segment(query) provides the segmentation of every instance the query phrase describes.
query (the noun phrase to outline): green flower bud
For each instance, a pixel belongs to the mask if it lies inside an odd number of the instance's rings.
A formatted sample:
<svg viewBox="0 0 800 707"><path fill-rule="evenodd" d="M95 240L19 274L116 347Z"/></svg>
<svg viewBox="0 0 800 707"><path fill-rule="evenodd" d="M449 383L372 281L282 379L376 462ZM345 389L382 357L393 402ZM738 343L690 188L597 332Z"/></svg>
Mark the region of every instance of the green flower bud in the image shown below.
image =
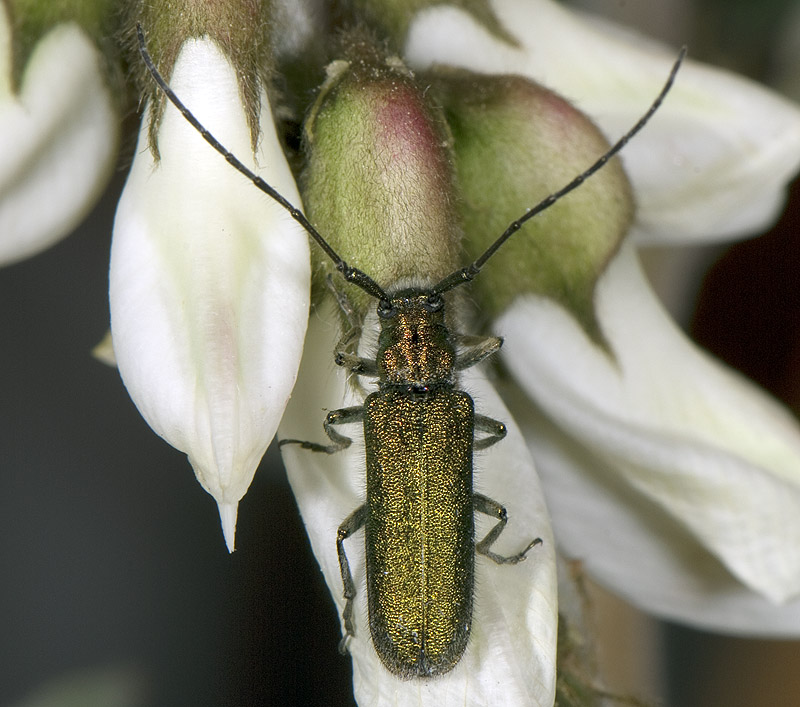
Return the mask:
<svg viewBox="0 0 800 707"><path fill-rule="evenodd" d="M607 150L609 144L588 118L558 95L520 76L485 76L454 70L439 74L437 85L453 135L459 185L463 198L459 203L464 223L466 246L472 257L477 257L516 219L549 194L568 183ZM594 341L602 342L593 307L594 286L631 224L633 209L631 188L618 159L614 159L592 178L544 212L531 220L500 249L473 283L474 291L489 317L498 317L519 294L536 293L553 299L569 310Z"/></svg>
<svg viewBox="0 0 800 707"><path fill-rule="evenodd" d="M405 279L419 282L422 271L429 284L456 269L464 257L459 255L460 230L454 204L454 186L446 129L439 113L426 102L424 93L398 59L386 59L363 43L351 48L349 61L334 62L306 126L308 165L304 178L303 200L312 223L348 263L363 270L381 286L388 289ZM369 300L360 292L349 292L358 308L363 308ZM324 267L329 268L331 262L324 260Z"/></svg>

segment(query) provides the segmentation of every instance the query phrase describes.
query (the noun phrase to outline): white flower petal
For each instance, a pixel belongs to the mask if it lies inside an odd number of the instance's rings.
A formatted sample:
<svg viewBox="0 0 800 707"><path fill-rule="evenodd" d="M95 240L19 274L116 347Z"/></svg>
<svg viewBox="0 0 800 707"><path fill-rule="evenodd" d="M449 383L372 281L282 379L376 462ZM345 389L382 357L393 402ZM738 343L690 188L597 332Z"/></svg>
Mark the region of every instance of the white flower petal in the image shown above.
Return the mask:
<svg viewBox="0 0 800 707"><path fill-rule="evenodd" d="M307 234L279 206L240 176L170 105L159 131L160 162L156 165L147 146L149 111L144 117L137 154L117 211L111 262L110 285L113 345L119 369L133 401L152 428L177 448L187 453L200 483L218 502L228 545L232 548L236 505L247 490L259 462L276 429L296 376L308 314L309 262ZM249 133L234 70L214 43L205 39L188 41L180 52L171 82L175 91L214 135L297 206L301 202L276 136L266 96L262 94L260 144L254 164Z"/></svg>
<svg viewBox="0 0 800 707"><path fill-rule="evenodd" d="M649 501L675 519L743 583L777 603L800 595L800 430L791 415L752 384L718 364L691 344L666 316L644 279L630 244L614 260L598 285L596 305L599 321L616 359L591 344L575 321L555 304L530 297L513 306L498 324L508 335L504 358L523 388L561 428L597 459L598 474L610 467Z"/></svg>
<svg viewBox="0 0 800 707"><path fill-rule="evenodd" d="M509 437L476 456L476 488L508 506L509 524L496 545L497 552L511 554L533 537L540 536L543 540L520 565L498 566L480 555L476 561L476 603L472 634L465 655L451 672L432 680L402 680L389 673L382 665L370 641L365 595L363 534L359 533L344 544L358 591L355 603L356 636L348 644L353 658L355 695L360 707L379 705L532 705L551 707L554 697L557 606L554 550L546 511L527 449L507 411L482 374L471 371L463 386L474 394L477 410L508 423ZM349 450L328 456L289 446L283 448L284 461L315 553L340 611L344 605L336 547L337 527L363 501L365 480L363 441L359 424L342 430L342 434L353 435L354 443ZM361 402L346 389L344 372L334 370L332 351L338 337L334 313L329 309L320 317L312 316L299 381L281 424L280 437L326 441L321 426L326 411ZM477 535L483 537L494 521L477 516Z"/></svg>
<svg viewBox="0 0 800 707"><path fill-rule="evenodd" d="M0 9L0 168L0 263L10 263L45 249L69 233L87 213L106 184L115 160L119 121L101 70L99 53L78 25L67 24L56 27L38 43L25 69L19 94L13 92L11 84L11 32L4 4Z"/></svg>
<svg viewBox="0 0 800 707"><path fill-rule="evenodd" d="M800 166L800 111L795 105L754 83L729 73L686 61L669 96L649 125L625 149L622 156L635 191L639 208L635 232L638 239L649 243L726 239L758 233L776 217L784 201L784 187ZM561 93L594 120L612 143L628 130L644 112L666 79L677 52L566 10L550 0L491 0L491 5L505 29L519 41L518 48L503 42L462 10L441 5L421 12L410 29L406 50L408 59L417 69L437 62L462 66L481 73L520 73Z"/></svg>
<svg viewBox="0 0 800 707"><path fill-rule="evenodd" d="M528 440L541 476L560 551L579 561L587 573L610 589L651 613L661 617L724 633L793 638L800 632L800 599L777 605L742 584L679 523L658 505L648 500L626 484L615 465L610 465L591 450L581 447L532 406L518 390L503 390L504 398L510 404L515 418Z"/></svg>

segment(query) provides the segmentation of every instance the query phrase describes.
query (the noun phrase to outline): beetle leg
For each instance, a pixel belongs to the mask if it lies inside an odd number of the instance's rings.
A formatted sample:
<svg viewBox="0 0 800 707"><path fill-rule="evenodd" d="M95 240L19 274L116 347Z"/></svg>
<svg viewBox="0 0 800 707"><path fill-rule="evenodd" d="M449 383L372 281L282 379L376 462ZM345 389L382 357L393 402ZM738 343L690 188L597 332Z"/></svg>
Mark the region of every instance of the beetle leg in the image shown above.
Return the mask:
<svg viewBox="0 0 800 707"><path fill-rule="evenodd" d="M517 554L509 556L503 556L491 551L490 547L498 538L507 524L507 512L505 508L495 501L479 493L473 493L473 502L475 510L498 519L499 521L490 531L475 547L476 552L485 555L498 564L515 564L523 560L530 549L542 543L541 538L537 538L530 542L526 548Z"/></svg>
<svg viewBox="0 0 800 707"><path fill-rule="evenodd" d="M344 334L334 350L334 362L338 365L346 368L353 374L360 376L377 377L378 373L376 362L373 360L358 356L356 349L362 333L361 326L351 329Z"/></svg>
<svg viewBox="0 0 800 707"><path fill-rule="evenodd" d="M327 275L327 286L334 296L349 326L334 349L336 364L349 369L351 373L358 375L372 376L377 377L377 368L374 360L367 359L357 356L357 349L361 337L362 331L361 321L346 294L337 287L331 275Z"/></svg>
<svg viewBox="0 0 800 707"><path fill-rule="evenodd" d="M501 337L488 337L457 334L453 336L455 342L467 348L457 356L454 366L456 370L462 370L475 365L481 361L497 352L501 348L503 341Z"/></svg>
<svg viewBox="0 0 800 707"><path fill-rule="evenodd" d="M350 301L344 292L337 287L331 274L328 274L326 280L328 288L334 296L340 309L349 323L351 329L360 328L360 321L358 316L352 306Z"/></svg>
<svg viewBox="0 0 800 707"><path fill-rule="evenodd" d="M279 441L279 446L290 444L296 444L311 451L332 454L345 449L352 443L352 439L337 432L333 429L333 425L346 424L361 421L363 417L363 406L358 406L334 410L328 413L323 423L323 429L333 444L327 445L296 439L283 439Z"/></svg>
<svg viewBox="0 0 800 707"><path fill-rule="evenodd" d="M507 429L504 423L489 417L482 415L476 414L474 420L474 426L475 430L487 434L487 436L474 441L474 450L478 451L491 446L504 438L507 433Z"/></svg>
<svg viewBox="0 0 800 707"><path fill-rule="evenodd" d="M353 601L356 595L356 588L352 576L348 560L344 548L344 540L351 536L365 525L367 514L367 507L365 503L357 508L338 528L336 545L340 568L340 572L344 590L343 595L346 601L342 616L345 628L345 634L339 643L339 651L344 655L347 651L347 641L349 637L355 635L353 616Z"/></svg>
<svg viewBox="0 0 800 707"><path fill-rule="evenodd" d="M337 288L330 274L327 279L327 283L347 321L348 327L334 349L334 361L337 365L345 368L354 376L379 377L376 361L359 356L357 351L362 333L361 322L345 293ZM351 377L348 382L360 394L365 398L368 393L357 377Z"/></svg>

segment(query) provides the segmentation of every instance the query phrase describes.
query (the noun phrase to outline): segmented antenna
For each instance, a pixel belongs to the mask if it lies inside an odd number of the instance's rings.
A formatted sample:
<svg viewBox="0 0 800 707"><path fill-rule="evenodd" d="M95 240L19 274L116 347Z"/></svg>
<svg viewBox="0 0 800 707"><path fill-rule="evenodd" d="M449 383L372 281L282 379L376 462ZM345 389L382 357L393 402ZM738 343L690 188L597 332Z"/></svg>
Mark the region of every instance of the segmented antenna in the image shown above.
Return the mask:
<svg viewBox="0 0 800 707"><path fill-rule="evenodd" d="M661 105L672 86L678 71L687 53L687 47L683 46L680 51L677 58L663 87L647 111L628 132L623 135L613 146L592 165L559 190L551 194L510 224L501 236L494 241L479 258L469 265L446 277L431 290L431 295L438 295L472 280L485 264L506 241L521 228L524 223L551 206L564 196L580 186L587 179L597 172L615 155L645 126Z"/></svg>
<svg viewBox="0 0 800 707"><path fill-rule="evenodd" d="M303 227L331 260L336 268L348 282L352 283L380 301L388 304L389 298L381 287L364 272L347 264L313 226L303 213L271 186L247 167L209 132L175 94L159 72L147 50L141 25L137 23L137 33L140 52L148 70L163 93L181 114L218 153L234 168L246 177L259 189L283 207L298 224Z"/></svg>

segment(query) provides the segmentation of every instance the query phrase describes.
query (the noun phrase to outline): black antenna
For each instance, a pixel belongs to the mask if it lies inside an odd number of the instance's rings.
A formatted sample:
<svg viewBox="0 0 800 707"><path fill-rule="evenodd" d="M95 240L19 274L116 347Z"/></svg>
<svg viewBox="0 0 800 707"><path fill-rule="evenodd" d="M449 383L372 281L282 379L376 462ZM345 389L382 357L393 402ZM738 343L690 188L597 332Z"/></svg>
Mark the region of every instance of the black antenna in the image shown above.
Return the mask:
<svg viewBox="0 0 800 707"><path fill-rule="evenodd" d="M335 267L347 281L352 283L380 301L388 304L389 298L382 288L364 272L347 264L310 223L303 213L271 186L253 172L219 142L199 121L180 100L160 74L147 50L141 25L137 23L137 31L139 47L143 60L154 80L169 100L182 115L200 134L228 163L251 181L254 185L284 208L296 222L300 224L333 262Z"/></svg>
<svg viewBox="0 0 800 707"><path fill-rule="evenodd" d="M673 84L677 73L687 53L687 47L683 46L662 89L647 111L628 132L624 135L602 156L591 166L559 190L551 194L510 224L501 236L494 241L484 253L471 264L451 274L438 283L431 291L431 295L438 295L472 280L485 264L506 241L521 228L524 223L551 206L564 196L578 187L587 179L598 171L634 137L646 124L660 107Z"/></svg>

